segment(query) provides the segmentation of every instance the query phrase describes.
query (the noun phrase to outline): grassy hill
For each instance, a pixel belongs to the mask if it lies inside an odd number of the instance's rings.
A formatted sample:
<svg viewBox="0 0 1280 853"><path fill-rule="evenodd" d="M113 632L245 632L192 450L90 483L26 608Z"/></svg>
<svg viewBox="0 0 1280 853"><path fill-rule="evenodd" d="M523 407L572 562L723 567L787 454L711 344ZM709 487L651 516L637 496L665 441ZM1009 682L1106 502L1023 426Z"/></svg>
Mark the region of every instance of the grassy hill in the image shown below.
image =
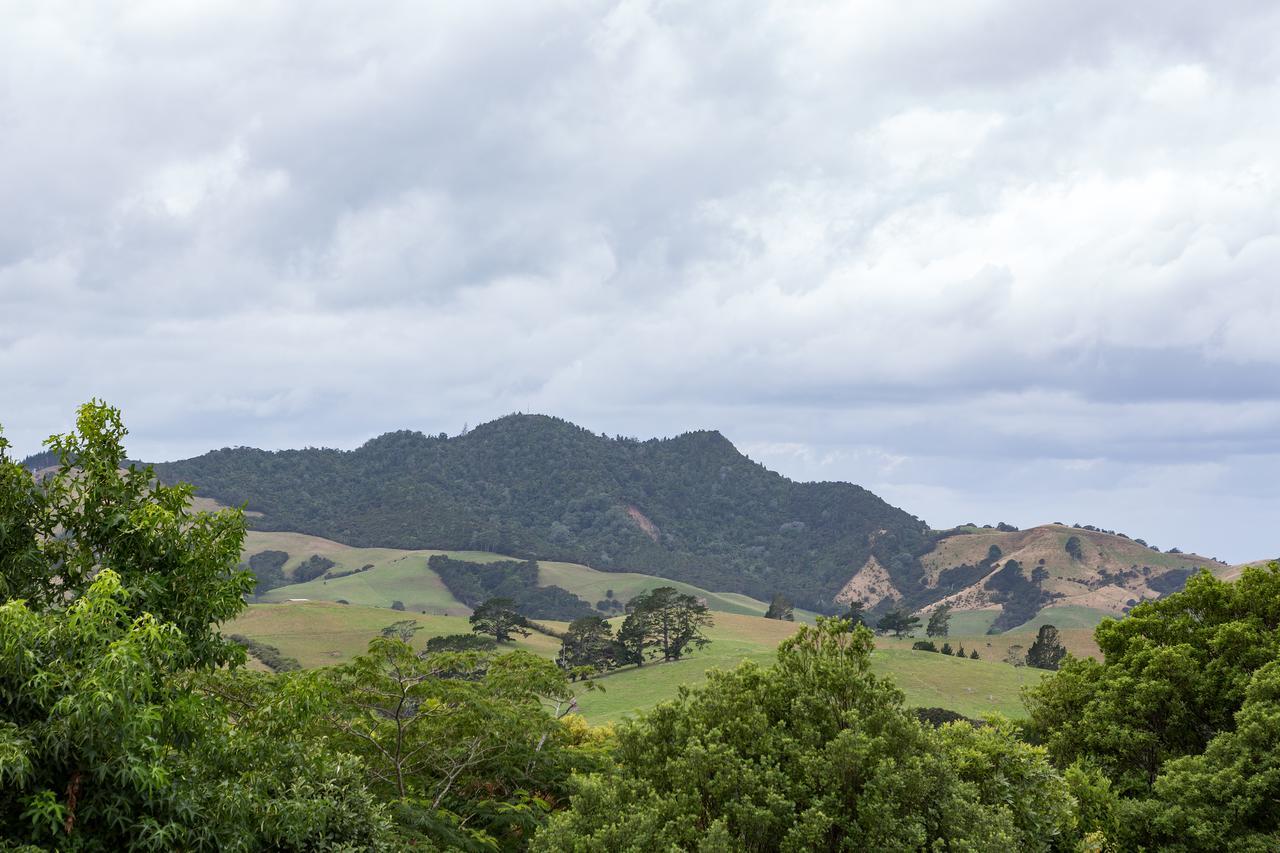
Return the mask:
<svg viewBox="0 0 1280 853"><path fill-rule="evenodd" d="M334 561L333 574L367 568L347 576L325 580L321 578L274 588L257 598L262 602L283 602L295 599L322 601L344 600L354 605L390 608L392 601L400 600L408 611L418 614L468 616L471 609L455 598L427 564L430 557L439 554L480 564L512 559L505 555L475 551L405 550L386 548L356 548L319 537L296 533L249 531L242 554L245 559L265 551L280 551L289 555L283 569L287 578L314 554ZM737 614L763 616L769 605L743 594L713 592L688 584L651 575L626 572L601 572L579 564L543 561L539 563L539 584L560 586L593 605L612 589L615 599L623 602L659 586L670 586L704 600L712 610ZM813 612L798 610L797 619L812 621Z"/></svg>
<svg viewBox="0 0 1280 853"><path fill-rule="evenodd" d="M391 622L413 617L423 628L414 640L420 648L433 635L469 632L466 617L407 614L387 609L312 601L252 605L236 620L225 627L225 632L242 634L278 647L284 655L297 658L305 668L340 663L364 651L369 641ZM598 679L603 691L580 691L580 711L593 724L616 720L674 697L681 684L697 684L709 667L731 668L746 658L767 666L773 661L777 644L796 629L796 624L733 613L715 613L716 625L708 632L712 642L704 650L678 662L622 670ZM996 711L1012 716L1022 714L1019 689L1041 677L1042 673L997 662L995 658L973 661L909 650L909 642L880 638L873 662L877 672L893 677L911 705L948 707L973 717ZM553 638L535 633L512 646L553 658L560 644Z"/></svg>

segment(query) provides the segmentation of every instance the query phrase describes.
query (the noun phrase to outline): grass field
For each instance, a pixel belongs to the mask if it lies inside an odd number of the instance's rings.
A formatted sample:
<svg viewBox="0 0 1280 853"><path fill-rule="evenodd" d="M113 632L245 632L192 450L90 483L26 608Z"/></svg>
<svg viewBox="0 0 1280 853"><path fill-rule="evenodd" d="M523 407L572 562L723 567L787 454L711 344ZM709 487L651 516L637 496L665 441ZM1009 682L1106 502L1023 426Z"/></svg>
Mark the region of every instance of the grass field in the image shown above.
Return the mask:
<svg viewBox="0 0 1280 853"><path fill-rule="evenodd" d="M401 619L415 619L422 628L415 637L415 645L421 648L429 637L449 634L470 633L470 624L465 616L437 616L398 612L390 609L311 601L282 604L251 604L239 618L224 626L223 634L239 633L277 647L286 655L297 658L302 665L308 668L342 663L365 651L370 640L379 635L383 628ZM522 648L547 657L554 657L559 648L559 640L534 632L529 638L519 638L511 648Z"/></svg>
<svg viewBox="0 0 1280 853"><path fill-rule="evenodd" d="M297 533L250 531L243 551L245 558L268 549L289 553L284 569L286 576L314 553L337 563L331 572L351 571L370 565L370 570L326 581L322 578L272 589L258 599L263 602L276 603L297 599L321 601L345 600L356 606L389 607L393 601L401 600L408 611L438 615L468 616L471 610L453 596L427 564L430 557L439 554L466 561L482 563L513 559L499 554L473 551L405 550L382 548L355 548L321 538ZM769 605L743 594L711 592L692 585L647 574L624 572L603 572L579 564L543 561L539 562L539 581L542 586L557 585L575 594L592 605L605 598L606 591L612 590L616 599L625 603L631 598L660 586L670 586L705 600L712 610L762 617ZM812 622L815 614L800 609L795 616L802 621Z"/></svg>
<svg viewBox="0 0 1280 853"><path fill-rule="evenodd" d="M597 679L602 691L579 691L580 712L592 723L612 722L674 697L680 684L701 684L705 671L713 667L730 668L747 659L769 666L775 658L777 644L795 630L798 625L741 614L715 613L715 625L708 632L711 644L682 661L622 670ZM275 646L307 667L339 664L364 651L369 640L390 623L406 618L416 619L423 629L414 640L420 648L429 636L470 631L467 619L461 616L426 616L378 608L313 601L254 605L224 630L228 633L241 633ZM973 717L996 711L1013 717L1022 715L1019 688L1040 678L1042 673L997 662L995 657L974 661L909 650L910 641L878 638L872 665L878 674L892 676L911 705L948 707ZM556 639L536 633L512 645L549 658L555 656L559 645Z"/></svg>

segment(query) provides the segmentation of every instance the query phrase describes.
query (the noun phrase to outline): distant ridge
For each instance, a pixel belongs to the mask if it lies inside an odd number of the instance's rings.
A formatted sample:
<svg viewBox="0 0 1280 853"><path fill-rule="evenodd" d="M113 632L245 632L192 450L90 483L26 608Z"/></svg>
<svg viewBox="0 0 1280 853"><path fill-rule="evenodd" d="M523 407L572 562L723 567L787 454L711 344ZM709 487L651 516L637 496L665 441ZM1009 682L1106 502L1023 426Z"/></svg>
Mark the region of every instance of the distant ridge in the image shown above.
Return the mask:
<svg viewBox="0 0 1280 853"><path fill-rule="evenodd" d="M838 482L796 483L746 458L718 431L696 431L668 439L606 438L552 416L516 414L497 419L454 437L399 430L374 438L356 450L309 449L272 452L234 447L155 467L162 480L193 482L204 496L262 513L253 523L260 530L293 530L360 546L486 550L523 557L581 562L602 569L640 571L764 599L780 591L801 607L830 613L839 607L836 596L855 572L873 558L900 576L923 576L919 557L932 547L927 524L856 485Z"/></svg>

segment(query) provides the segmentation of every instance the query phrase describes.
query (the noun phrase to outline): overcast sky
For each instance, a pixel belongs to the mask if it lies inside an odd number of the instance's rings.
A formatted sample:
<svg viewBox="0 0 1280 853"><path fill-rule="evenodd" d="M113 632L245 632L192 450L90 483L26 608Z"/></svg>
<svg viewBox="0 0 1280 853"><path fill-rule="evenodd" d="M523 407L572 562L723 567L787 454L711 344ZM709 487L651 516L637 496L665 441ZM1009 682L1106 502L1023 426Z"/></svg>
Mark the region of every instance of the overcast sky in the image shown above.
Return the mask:
<svg viewBox="0 0 1280 853"><path fill-rule="evenodd" d="M133 455L158 462L230 445L351 447L392 428L450 432L517 410L559 415L594 430L646 437L717 428L753 458L796 479L851 479L930 522L1090 523L1235 562L1280 554L1280 4L1272 2L849 2L183 3L0 3L0 422L21 456L69 425L75 405L97 395L124 409Z"/></svg>

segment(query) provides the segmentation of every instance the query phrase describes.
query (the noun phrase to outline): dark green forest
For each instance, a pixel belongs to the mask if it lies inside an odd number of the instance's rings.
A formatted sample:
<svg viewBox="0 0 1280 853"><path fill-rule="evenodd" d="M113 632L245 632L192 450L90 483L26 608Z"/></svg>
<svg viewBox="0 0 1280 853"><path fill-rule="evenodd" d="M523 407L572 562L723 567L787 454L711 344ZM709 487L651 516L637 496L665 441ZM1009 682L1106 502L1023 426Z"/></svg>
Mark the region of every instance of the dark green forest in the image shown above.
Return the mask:
<svg viewBox="0 0 1280 853"><path fill-rule="evenodd" d="M246 526L241 511L195 512L190 486L157 484L150 469L124 465L120 414L98 403L82 407L75 432L50 439L60 466L42 479L11 460L0 436L0 849L91 851L139 850L790 851L810 850L1271 851L1280 847L1280 567L1247 567L1234 583L1200 572L1182 590L1096 628L1102 660L1047 655L1060 667L1025 694L1027 720L972 720L908 707L892 680L872 673L873 634L862 624L823 617L782 642L771 667L747 661L616 727L591 728L577 716L567 667L497 643L449 638L420 652L411 647L412 620L392 624L350 663L301 672L281 658L271 674L246 671L245 649L219 629L242 611L255 579L239 562ZM654 590L642 638L674 660L705 617L673 590ZM566 636L564 658L585 654L610 640L591 619Z"/></svg>
<svg viewBox="0 0 1280 853"><path fill-rule="evenodd" d="M500 561L484 564L448 558L442 554L430 557L429 566L439 577L455 598L474 609L487 599L498 597L510 599L519 615L529 618L568 621L595 613L595 609L587 602L570 592L554 585L538 586L538 567L536 561Z"/></svg>
<svg viewBox="0 0 1280 853"><path fill-rule="evenodd" d="M204 495L263 514L252 522L259 529L300 531L358 546L487 550L528 559L554 559L585 563L602 570L639 570L717 590L742 592L766 600L780 591L799 607L834 613L833 595L874 554L904 590L920 586L919 556L932 545L925 523L852 483L796 483L748 459L718 432L707 431L648 441L601 436L554 417L512 414L455 437L404 431L385 434L352 451L313 449L270 452L247 448L221 449L196 458L155 466L162 480L193 482ZM940 597L954 590L939 587L926 594Z"/></svg>

